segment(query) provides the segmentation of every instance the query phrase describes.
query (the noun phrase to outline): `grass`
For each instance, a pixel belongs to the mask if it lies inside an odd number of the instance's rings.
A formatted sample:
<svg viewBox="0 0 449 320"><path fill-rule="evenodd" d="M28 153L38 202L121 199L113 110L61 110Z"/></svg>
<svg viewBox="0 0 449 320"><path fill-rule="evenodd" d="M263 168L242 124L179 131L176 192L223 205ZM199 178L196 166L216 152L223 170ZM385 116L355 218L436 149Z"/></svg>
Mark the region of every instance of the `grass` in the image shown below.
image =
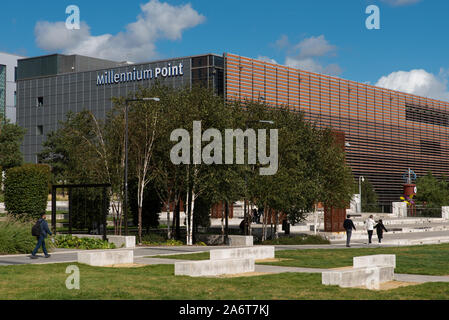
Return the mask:
<svg viewBox="0 0 449 320"><path fill-rule="evenodd" d="M442 244L440 245L432 245L405 247L383 248L377 248L367 249L363 248L351 249L316 249L288 250L276 251L275 256L277 258L290 259L260 264L294 267L324 268L323 269L344 267L352 265L354 256L358 256L378 254L396 254L396 266L395 273L431 275L449 275L449 244ZM189 260L208 260L210 256L209 252L202 252L202 253L162 256L156 256L159 258Z"/></svg>
<svg viewBox="0 0 449 320"><path fill-rule="evenodd" d="M4 266L0 267L0 299L43 299L47 300L60 299L66 300L85 299L118 299L169 300L173 299L186 300L234 300L270 300L285 299L296 300L311 299L320 300L324 299L355 300L371 299L375 300L420 299L436 300L449 298L449 283L431 283L394 289L389 291L371 291L363 289L346 289L333 286L321 286L321 274L284 273L251 277L229 278L193 278L182 276L174 277L174 267L170 265L161 265L127 269L90 267L85 265L78 265L80 269L80 290L67 290L64 283L69 275L64 272L69 264L51 264L47 265L34 265Z"/></svg>
<svg viewBox="0 0 449 320"><path fill-rule="evenodd" d="M284 250L275 252L276 258L290 259L292 260L284 260L273 263L263 263L265 264L294 267L327 268L336 268L340 267L351 266L353 261L353 257L357 256L379 254L396 254L396 273L418 274L429 275L449 275L449 244L442 244L440 245L431 245L404 247L363 248L351 249L326 249L304 250Z"/></svg>

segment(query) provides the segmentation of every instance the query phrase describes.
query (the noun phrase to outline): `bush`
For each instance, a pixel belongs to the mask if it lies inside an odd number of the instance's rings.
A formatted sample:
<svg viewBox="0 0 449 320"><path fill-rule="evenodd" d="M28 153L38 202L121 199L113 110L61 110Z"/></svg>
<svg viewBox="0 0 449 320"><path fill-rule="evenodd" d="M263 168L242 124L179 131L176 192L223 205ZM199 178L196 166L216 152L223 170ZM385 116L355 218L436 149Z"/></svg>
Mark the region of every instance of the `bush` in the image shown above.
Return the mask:
<svg viewBox="0 0 449 320"><path fill-rule="evenodd" d="M36 244L36 238L31 235L31 230L33 223L27 222L22 222L11 220L4 222L0 222L0 254L22 254L31 253L34 248ZM46 241L46 246L49 251L53 246L52 241Z"/></svg>
<svg viewBox="0 0 449 320"><path fill-rule="evenodd" d="M115 244L105 241L101 239L89 238L80 238L69 235L57 235L55 241L55 243L58 248L75 249L84 249L88 250L95 249L114 249L116 248Z"/></svg>
<svg viewBox="0 0 449 320"><path fill-rule="evenodd" d="M47 205L47 201L49 190L50 179L51 175L49 166L45 165L27 164L20 167L12 168L7 170L5 180L5 189L4 194L6 211L17 218L24 218L30 220L37 219L41 213L45 213Z"/></svg>

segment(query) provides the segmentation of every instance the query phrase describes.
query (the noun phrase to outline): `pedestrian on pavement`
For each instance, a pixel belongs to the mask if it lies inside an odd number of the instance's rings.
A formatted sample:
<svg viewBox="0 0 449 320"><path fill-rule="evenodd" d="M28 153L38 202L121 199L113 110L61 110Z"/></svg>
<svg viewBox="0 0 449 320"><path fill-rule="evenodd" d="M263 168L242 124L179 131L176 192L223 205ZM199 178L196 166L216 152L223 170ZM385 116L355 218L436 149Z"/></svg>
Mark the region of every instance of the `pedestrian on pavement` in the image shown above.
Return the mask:
<svg viewBox="0 0 449 320"><path fill-rule="evenodd" d="M388 231L383 224L382 218L381 220L380 218L376 226L373 227L376 228L377 236L380 244L383 237L383 231L388 232Z"/></svg>
<svg viewBox="0 0 449 320"><path fill-rule="evenodd" d="M43 213L37 223L40 225L40 232L39 236L36 236L37 240L37 243L35 248L32 252L31 257L31 259L37 259L36 253L42 245L42 249L46 258L50 258L50 256L47 251L45 243L45 239L47 236L47 234L53 235L49 229L48 224L46 220L46 215L47 214Z"/></svg>
<svg viewBox="0 0 449 320"><path fill-rule="evenodd" d="M260 220L257 209L256 208L253 208L252 212L253 210L254 223L260 223Z"/></svg>
<svg viewBox="0 0 449 320"><path fill-rule="evenodd" d="M373 215L370 215L368 219L365 221L366 227L368 234L368 240L369 240L368 244L371 244L372 242L372 238L375 222L373 218Z"/></svg>
<svg viewBox="0 0 449 320"><path fill-rule="evenodd" d="M346 231L347 236L346 247L350 247L350 242L352 233L352 229L356 230L355 226L352 220L350 218L352 217L349 215L347 215L347 219L344 220L343 226Z"/></svg>

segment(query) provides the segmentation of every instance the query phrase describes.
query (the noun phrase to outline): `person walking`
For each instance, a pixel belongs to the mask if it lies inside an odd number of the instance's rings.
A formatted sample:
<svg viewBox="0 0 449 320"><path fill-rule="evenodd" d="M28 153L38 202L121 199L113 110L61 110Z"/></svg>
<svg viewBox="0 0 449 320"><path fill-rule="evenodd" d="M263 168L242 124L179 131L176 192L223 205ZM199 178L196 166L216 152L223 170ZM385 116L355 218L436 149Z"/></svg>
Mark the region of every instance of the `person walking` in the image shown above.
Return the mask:
<svg viewBox="0 0 449 320"><path fill-rule="evenodd" d="M36 236L37 240L37 243L35 248L32 252L31 257L31 259L37 259L36 253L42 245L42 249L46 258L50 258L51 255L48 254L45 243L45 239L47 236L47 234L53 235L49 229L48 224L46 220L46 215L47 214L43 213L37 223L39 224L40 228L40 232L39 236Z"/></svg>
<svg viewBox="0 0 449 320"><path fill-rule="evenodd" d="M352 220L350 218L352 217L349 215L347 215L347 219L344 220L343 226L346 231L347 237L346 243L346 247L350 247L350 242L352 233L352 229L356 230L355 226Z"/></svg>
<svg viewBox="0 0 449 320"><path fill-rule="evenodd" d="M371 244L372 242L372 238L375 222L373 218L373 215L370 215L368 219L365 221L366 227L368 234L368 244Z"/></svg>
<svg viewBox="0 0 449 320"><path fill-rule="evenodd" d="M388 231L383 224L383 223L382 219L379 219L378 223L373 227L376 228L377 236L380 244L383 237L383 231L388 232Z"/></svg>

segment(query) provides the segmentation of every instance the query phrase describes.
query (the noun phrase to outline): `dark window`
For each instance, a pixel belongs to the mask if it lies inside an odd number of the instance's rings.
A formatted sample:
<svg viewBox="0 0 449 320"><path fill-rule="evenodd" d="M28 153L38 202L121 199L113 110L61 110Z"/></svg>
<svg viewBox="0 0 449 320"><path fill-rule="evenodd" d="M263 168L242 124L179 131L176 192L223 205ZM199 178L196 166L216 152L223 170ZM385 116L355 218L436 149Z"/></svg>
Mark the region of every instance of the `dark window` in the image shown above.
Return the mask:
<svg viewBox="0 0 449 320"><path fill-rule="evenodd" d="M192 68L203 67L207 66L208 64L208 56L202 56L200 57L196 57L192 58Z"/></svg>
<svg viewBox="0 0 449 320"><path fill-rule="evenodd" d="M37 132L36 130L37 135L43 135L44 129L43 131L43 127L42 125L38 125L37 128Z"/></svg>
<svg viewBox="0 0 449 320"><path fill-rule="evenodd" d="M44 98L42 97L38 97L37 100L37 107L42 107L44 104Z"/></svg>
<svg viewBox="0 0 449 320"><path fill-rule="evenodd" d="M421 154L428 155L440 155L441 153L441 144L438 142L426 140L420 140L420 148Z"/></svg>
<svg viewBox="0 0 449 320"><path fill-rule="evenodd" d="M417 105L407 104L406 107L406 120L442 126L449 127L449 113L426 106L421 106Z"/></svg>

